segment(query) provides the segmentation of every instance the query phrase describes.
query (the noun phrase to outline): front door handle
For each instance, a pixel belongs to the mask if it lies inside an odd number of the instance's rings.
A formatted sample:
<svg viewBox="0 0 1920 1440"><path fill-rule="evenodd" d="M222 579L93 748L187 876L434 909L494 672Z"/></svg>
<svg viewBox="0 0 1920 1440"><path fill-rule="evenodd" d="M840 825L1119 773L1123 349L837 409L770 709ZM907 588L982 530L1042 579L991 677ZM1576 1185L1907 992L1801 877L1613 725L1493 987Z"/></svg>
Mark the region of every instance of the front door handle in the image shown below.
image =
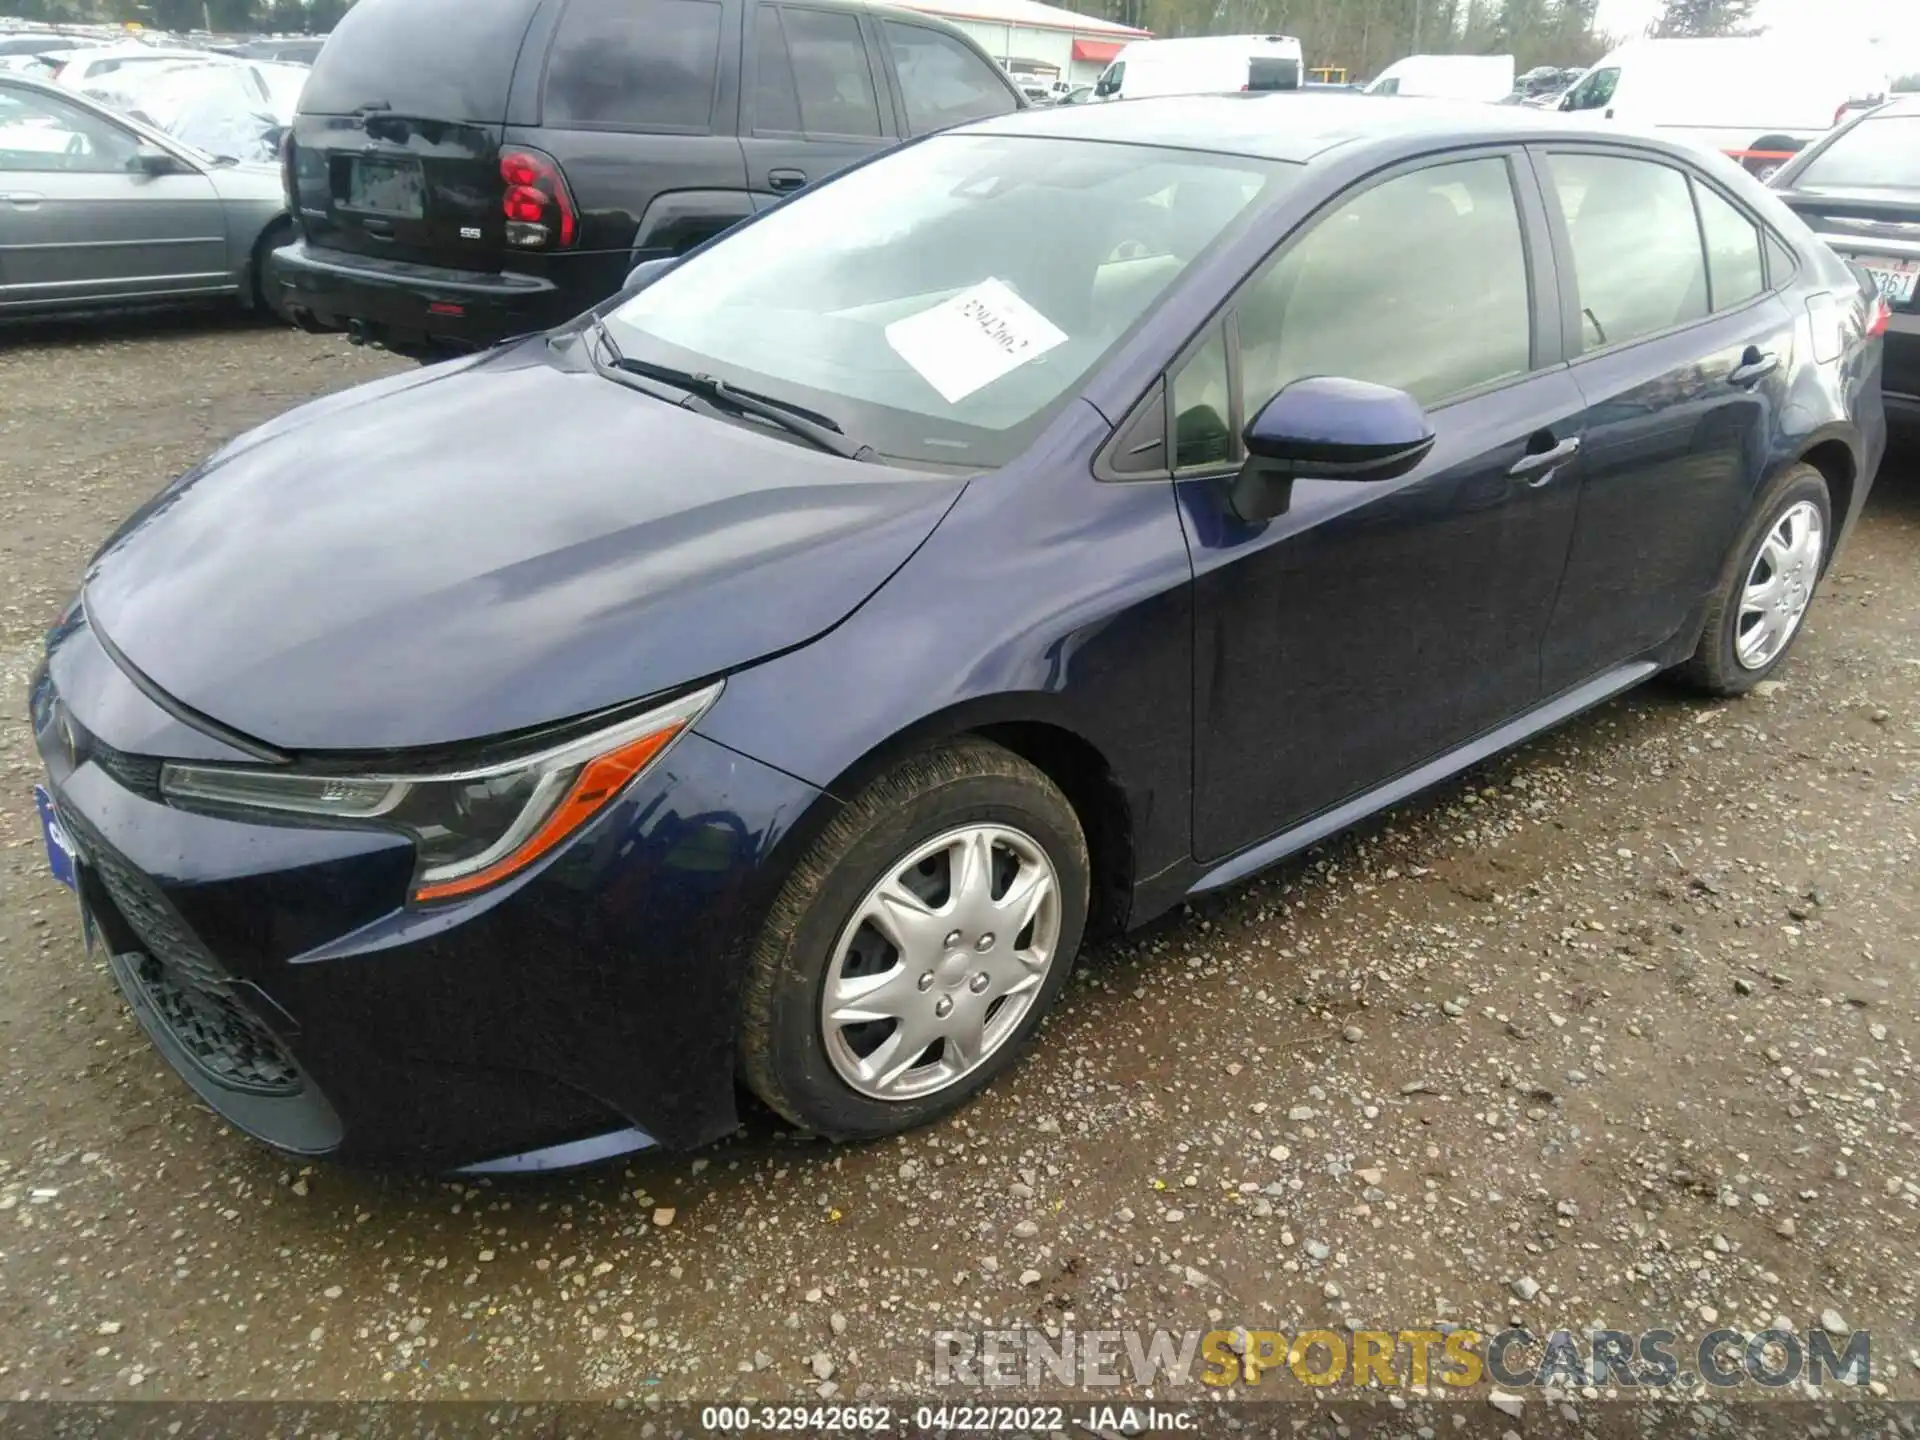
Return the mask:
<svg viewBox="0 0 1920 1440"><path fill-rule="evenodd" d="M776 192L782 193L794 191L804 187L807 183L807 177L804 172L796 169L774 169L769 172L768 179L770 188Z"/></svg>
<svg viewBox="0 0 1920 1440"><path fill-rule="evenodd" d="M1742 363L1729 374L1727 383L1740 388L1751 387L1779 368L1780 360L1778 354L1771 352L1761 352L1750 346L1742 357Z"/></svg>
<svg viewBox="0 0 1920 1440"><path fill-rule="evenodd" d="M1540 477L1529 481L1536 489L1549 482L1558 467L1574 458L1580 450L1581 442L1577 435L1564 440L1544 451L1525 455L1510 468L1509 474L1515 478Z"/></svg>
<svg viewBox="0 0 1920 1440"><path fill-rule="evenodd" d="M11 192L0 196L0 200L17 208L29 209L35 208L45 200L45 196L35 192Z"/></svg>

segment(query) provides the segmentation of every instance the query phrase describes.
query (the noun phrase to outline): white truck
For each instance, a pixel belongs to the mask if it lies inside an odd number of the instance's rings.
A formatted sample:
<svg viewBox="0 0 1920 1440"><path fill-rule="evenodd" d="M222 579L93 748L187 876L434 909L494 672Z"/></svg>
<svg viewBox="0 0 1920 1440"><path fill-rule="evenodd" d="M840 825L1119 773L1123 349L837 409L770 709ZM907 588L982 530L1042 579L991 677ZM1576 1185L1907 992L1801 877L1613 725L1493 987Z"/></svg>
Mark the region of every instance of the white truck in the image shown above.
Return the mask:
<svg viewBox="0 0 1920 1440"><path fill-rule="evenodd" d="M1300 40L1280 35L1238 35L1133 41L1124 46L1100 77L1095 87L1095 99L1108 100L1225 92L1299 89L1306 69Z"/></svg>
<svg viewBox="0 0 1920 1440"><path fill-rule="evenodd" d="M1869 48L1762 37L1703 39L1648 39L1621 46L1587 70L1560 101L1560 110L1584 112L1645 130L1671 134L1734 157L1762 179L1860 105L1885 96L1890 82Z"/></svg>
<svg viewBox="0 0 1920 1440"><path fill-rule="evenodd" d="M1516 69L1513 55L1449 55L1425 54L1409 56L1392 63L1364 88L1366 94L1456 99L1497 104L1514 90Z"/></svg>

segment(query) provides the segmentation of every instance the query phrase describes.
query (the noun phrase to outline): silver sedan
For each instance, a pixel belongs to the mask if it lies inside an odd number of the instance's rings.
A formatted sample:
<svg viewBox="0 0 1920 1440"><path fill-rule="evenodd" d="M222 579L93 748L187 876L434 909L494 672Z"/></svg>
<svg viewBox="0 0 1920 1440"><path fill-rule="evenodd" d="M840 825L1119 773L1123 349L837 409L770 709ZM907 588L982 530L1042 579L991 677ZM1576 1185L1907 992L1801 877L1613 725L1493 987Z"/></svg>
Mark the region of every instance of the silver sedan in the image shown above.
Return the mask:
<svg viewBox="0 0 1920 1440"><path fill-rule="evenodd" d="M273 308L272 251L291 236L278 167L219 160L61 87L17 75L0 73L0 318L232 296L252 308Z"/></svg>

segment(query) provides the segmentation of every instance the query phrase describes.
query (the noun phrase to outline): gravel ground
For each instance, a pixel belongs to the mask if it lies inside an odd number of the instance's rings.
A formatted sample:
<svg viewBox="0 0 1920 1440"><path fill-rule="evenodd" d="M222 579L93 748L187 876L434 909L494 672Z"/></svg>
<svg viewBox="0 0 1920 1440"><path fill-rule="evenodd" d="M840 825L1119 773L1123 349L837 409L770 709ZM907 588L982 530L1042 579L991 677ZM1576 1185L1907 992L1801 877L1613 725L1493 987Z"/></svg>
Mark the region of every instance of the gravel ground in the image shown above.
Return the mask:
<svg viewBox="0 0 1920 1440"><path fill-rule="evenodd" d="M66 598L88 554L124 513L218 442L306 397L389 371L397 362L326 339L194 317L0 336L0 661L7 699L0 720L0 1397L853 1397L925 1391L933 1330L1015 1323L1189 1329L1459 1325L1760 1330L1775 1321L1873 1330L1875 1385L1920 1398L1920 1092L1920 463L1898 455L1811 615L1795 657L1766 696L1708 705L1657 686L1639 691L1280 871L1089 954L1029 1062L954 1120L896 1142L834 1149L758 1121L713 1150L534 1181L477 1185L289 1165L220 1124L157 1060L98 965L83 960L72 900L47 875L29 790L37 770L22 712L39 631Z"/></svg>

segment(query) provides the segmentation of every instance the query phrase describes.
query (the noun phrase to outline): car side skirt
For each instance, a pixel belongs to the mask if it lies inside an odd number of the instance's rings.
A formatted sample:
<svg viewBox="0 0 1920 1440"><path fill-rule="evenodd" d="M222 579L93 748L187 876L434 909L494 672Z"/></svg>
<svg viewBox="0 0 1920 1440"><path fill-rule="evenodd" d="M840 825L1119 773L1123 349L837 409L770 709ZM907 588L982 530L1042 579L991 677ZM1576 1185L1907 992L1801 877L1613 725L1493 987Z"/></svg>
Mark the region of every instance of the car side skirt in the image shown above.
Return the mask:
<svg viewBox="0 0 1920 1440"><path fill-rule="evenodd" d="M1375 813L1392 806L1542 732L1552 728L1650 678L1661 667L1652 660L1641 660L1614 667L1478 738L1303 823L1267 839L1203 873L1185 892L1192 897L1228 886L1328 838Z"/></svg>

